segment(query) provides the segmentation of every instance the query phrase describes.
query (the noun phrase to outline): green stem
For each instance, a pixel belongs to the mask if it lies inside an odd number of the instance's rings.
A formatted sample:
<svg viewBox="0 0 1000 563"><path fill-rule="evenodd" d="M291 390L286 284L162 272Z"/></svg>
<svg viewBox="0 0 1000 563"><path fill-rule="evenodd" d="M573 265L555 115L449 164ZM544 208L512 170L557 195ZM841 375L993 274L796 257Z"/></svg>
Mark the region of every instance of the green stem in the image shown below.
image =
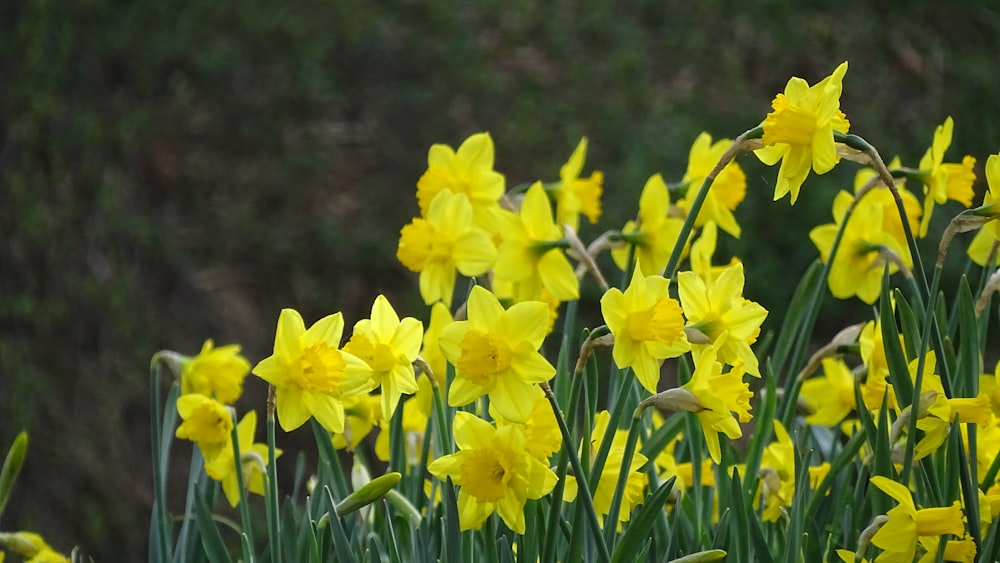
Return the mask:
<svg viewBox="0 0 1000 563"><path fill-rule="evenodd" d="M170 520L166 506L166 490L161 451L162 446L161 439L162 413L160 399L160 369L161 363L158 354L153 357L150 367L151 432L153 459L154 503L153 509L156 521L157 532L156 545L158 549L157 555L163 563L171 560L170 548L168 539L171 534Z"/></svg>
<svg viewBox="0 0 1000 563"><path fill-rule="evenodd" d="M762 127L758 126L747 131L736 138L704 180L691 204L682 227L663 273L665 278L673 278L680 260L681 255L708 192L717 175L739 154L748 150L748 141L761 138L763 131Z"/></svg>
<svg viewBox="0 0 1000 563"><path fill-rule="evenodd" d="M232 415L233 427L231 431L231 443L233 454L235 468L235 472L239 494L239 507L241 519L242 533L246 535L250 550L248 553L244 553L244 557L251 562L254 558L253 547L255 544L253 530L253 521L249 509L248 497L245 480L242 467L242 454L239 443L238 422L234 411ZM268 491L269 495L272 491Z"/></svg>
<svg viewBox="0 0 1000 563"><path fill-rule="evenodd" d="M269 540L271 559L272 563L281 561L281 536L279 528L278 496L275 445L276 441L275 432L276 389L272 384L269 388L267 400L267 439L268 455L267 474L268 480L267 493L267 518L269 529Z"/></svg>
<svg viewBox="0 0 1000 563"><path fill-rule="evenodd" d="M602 563L610 563L611 559L609 550L602 533L600 522L593 504L592 492L587 483L587 478L582 468L580 461L572 445L572 439L553 392L547 383L542 383L541 386L552 408L565 444L564 450L568 456L578 483L578 498L581 499L591 528L597 544L598 558Z"/></svg>

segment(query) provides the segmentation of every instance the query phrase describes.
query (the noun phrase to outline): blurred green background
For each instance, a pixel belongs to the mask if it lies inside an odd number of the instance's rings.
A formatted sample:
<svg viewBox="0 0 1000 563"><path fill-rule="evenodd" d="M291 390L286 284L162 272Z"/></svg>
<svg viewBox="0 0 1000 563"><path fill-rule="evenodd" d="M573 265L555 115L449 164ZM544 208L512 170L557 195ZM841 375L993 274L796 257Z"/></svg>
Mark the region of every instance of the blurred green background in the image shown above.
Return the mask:
<svg viewBox="0 0 1000 563"><path fill-rule="evenodd" d="M458 144L471 133L490 130L496 145L496 165L511 186L540 179L552 181L582 134L591 138L587 167L606 173L603 228L619 228L634 212L644 180L657 171L673 182L684 174L689 146L700 131L731 138L760 122L790 75L815 82L849 59L842 105L856 131L878 146L887 160L895 153L914 166L947 114L955 117L956 135L948 161L970 153L981 160L1000 149L997 62L1000 44L1000 11L995 3L762 1L640 2L554 1L308 1L299 3L215 1L139 2L27 0L0 4L0 443L5 448L21 428L32 436L27 465L0 529L32 529L66 552L77 543L98 561L143 561L151 503L147 371L150 355L163 348L194 354L206 338L241 344L252 363L269 353L279 308L296 307L308 321L342 309L349 325L367 315L374 296L384 292L402 313L425 318L413 275L393 258L399 230L418 211L414 194L431 143ZM749 196L737 212L745 236L721 250L744 258L748 273L747 295L772 310L772 329L799 276L817 255L806 235L813 226L830 221L829 206L837 189L849 188L856 167L849 164L809 181L797 207L771 202L775 172L744 156ZM865 307L829 300L819 332L834 332ZM263 407L263 383L251 378L240 410ZM291 472L294 455L278 471ZM588 225L585 241L599 233Z"/></svg>

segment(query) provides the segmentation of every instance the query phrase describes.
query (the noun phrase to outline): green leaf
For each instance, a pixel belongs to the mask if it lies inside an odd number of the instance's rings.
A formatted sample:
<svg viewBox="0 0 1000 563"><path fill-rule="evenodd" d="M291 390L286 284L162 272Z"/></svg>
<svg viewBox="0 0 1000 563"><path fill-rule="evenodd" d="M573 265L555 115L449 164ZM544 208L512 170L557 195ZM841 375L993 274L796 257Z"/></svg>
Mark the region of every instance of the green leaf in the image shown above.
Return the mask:
<svg viewBox="0 0 1000 563"><path fill-rule="evenodd" d="M213 519L213 515L205 497L200 492L200 488L196 488L195 516L205 553L211 563L232 563L220 533Z"/></svg>
<svg viewBox="0 0 1000 563"><path fill-rule="evenodd" d="M656 489L645 501L629 524L621 538L611 560L615 563L639 561L639 552L642 545L642 540L648 536L650 530L661 512L665 510L666 500L675 482L676 477L671 477Z"/></svg>
<svg viewBox="0 0 1000 563"><path fill-rule="evenodd" d="M22 430L15 438L5 458L0 474L0 515L2 515L24 463L28 445L28 436L26 432Z"/></svg>
<svg viewBox="0 0 1000 563"><path fill-rule="evenodd" d="M338 560L347 563L352 563L356 561L355 552L355 548L349 540L345 532L341 518L334 511L329 513L328 526L333 534L334 546L337 554ZM324 491L332 506L337 506L330 487L324 487Z"/></svg>

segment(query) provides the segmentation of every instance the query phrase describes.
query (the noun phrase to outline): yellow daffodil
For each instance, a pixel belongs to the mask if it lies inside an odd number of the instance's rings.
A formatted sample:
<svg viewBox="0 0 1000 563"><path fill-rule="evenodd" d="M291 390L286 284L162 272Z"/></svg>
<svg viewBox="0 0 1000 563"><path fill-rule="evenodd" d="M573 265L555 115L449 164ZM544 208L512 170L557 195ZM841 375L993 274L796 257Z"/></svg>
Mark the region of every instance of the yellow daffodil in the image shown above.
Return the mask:
<svg viewBox="0 0 1000 563"><path fill-rule="evenodd" d="M762 455L760 467L761 481L761 498L764 505L763 518L764 522L777 522L785 508L791 506L795 490L795 480L796 474L794 448L791 438L780 421L774 420L774 431L777 441L770 444L766 447Z"/></svg>
<svg viewBox="0 0 1000 563"><path fill-rule="evenodd" d="M479 529L491 513L497 512L508 528L518 534L526 533L524 509L527 500L538 499L550 492L557 482L557 477L547 465L527 452L525 438L518 425L509 425L498 429L469 413L457 412L453 427L455 441L459 448L458 452L434 460L427 468L430 473L440 479L450 478L460 488L457 501L461 530Z"/></svg>
<svg viewBox="0 0 1000 563"><path fill-rule="evenodd" d="M684 219L669 216L670 210L670 196L666 185L661 175L657 174L648 179L640 196L638 217L636 221L628 221L621 231L626 241L635 246L634 255L637 262L646 273L662 273L680 233ZM616 265L624 271L628 267L629 245L614 249L611 253Z"/></svg>
<svg viewBox="0 0 1000 563"><path fill-rule="evenodd" d="M898 241L901 247L907 248L907 240L901 219L892 193L881 181L876 188L870 190L863 197L863 203L875 203L881 206L883 213L882 230ZM919 232L922 207L919 199L905 187L905 178L896 179L895 184L903 203L911 233L915 234ZM862 168L855 174L854 189L855 194L877 174L872 168ZM888 165L889 170L901 168L900 157L895 157Z"/></svg>
<svg viewBox="0 0 1000 563"><path fill-rule="evenodd" d="M555 369L539 352L548 322L548 309L544 303L533 301L518 303L505 311L493 294L479 286L475 286L470 293L468 304L468 320L454 322L442 329L439 340L442 353L456 368L456 375L448 391L449 406L463 406L488 393L492 405L501 416L513 422L524 422L530 417L536 397L541 396L541 391L536 384L549 380L555 375Z"/></svg>
<svg viewBox="0 0 1000 563"><path fill-rule="evenodd" d="M240 353L240 345L228 345L215 348L213 342L210 338L205 341L201 351L197 356L181 361L182 394L199 393L216 399L224 404L232 404L241 396L243 380L250 370L250 364Z"/></svg>
<svg viewBox="0 0 1000 563"><path fill-rule="evenodd" d="M899 261L909 267L913 264L906 246L883 229L884 210L881 204L873 199L865 197L855 209L848 220L840 245L829 270L828 285L835 298L844 299L857 295L864 303L873 304L880 294L884 266L888 263L890 274L899 270ZM854 196L842 190L834 200L834 216L837 223L818 226L810 232L810 238L820 252L822 261L827 262L840 224Z"/></svg>
<svg viewBox="0 0 1000 563"><path fill-rule="evenodd" d="M345 449L354 450L360 443L382 419L381 399L379 395L362 394L344 398L343 402L345 414L345 420L344 433L334 433L332 437L332 443L335 449Z"/></svg>
<svg viewBox="0 0 1000 563"><path fill-rule="evenodd" d="M24 531L7 533L0 532L0 546L26 558L24 563L69 563L71 559L54 550L38 533ZM0 561L2 561L4 552L0 552Z"/></svg>
<svg viewBox="0 0 1000 563"><path fill-rule="evenodd" d="M965 563L974 563L977 551L975 542L970 536L965 538L954 540L945 540L945 546L943 552L942 561ZM935 563L938 559L938 553L941 539L939 537L923 536L919 538L920 545L925 553L916 563Z"/></svg>
<svg viewBox="0 0 1000 563"><path fill-rule="evenodd" d="M627 432L623 430L614 430L615 434L593 497L594 509L602 519L602 525L607 526L603 519L608 514L624 459ZM643 491L648 482L648 478L640 469L648 459L640 453L636 452L629 464L629 472L619 514L619 521L616 525L620 528L622 522L629 521L632 508L643 500ZM595 415L590 450L592 456L596 453L608 429L610 415L608 411L602 410ZM578 485L575 478L568 476L564 493L564 501L574 501L578 493Z"/></svg>
<svg viewBox="0 0 1000 563"><path fill-rule="evenodd" d="M361 320L356 323L350 340L344 347L344 351L364 360L372 369L372 377L377 387L381 387L382 412L385 419L391 419L402 393L411 394L416 392L417 388L413 364L419 352L423 335L423 325L418 319L407 317L401 320L389 302L382 294L374 300L370 318Z"/></svg>
<svg viewBox="0 0 1000 563"><path fill-rule="evenodd" d="M622 369L631 367L644 388L651 393L656 393L660 375L660 361L679 356L691 348L684 332L684 320L679 302L668 295L669 280L657 275L645 277L640 264L636 264L629 287L623 292L616 288L609 289L601 299L601 310L606 323L614 338L613 356L617 366Z"/></svg>
<svg viewBox="0 0 1000 563"><path fill-rule="evenodd" d="M583 137L569 159L560 169L560 182L555 191L556 201L556 221L560 224L568 225L577 231L579 226L579 217L581 213L586 216L591 224L595 224L601 215L601 205L600 198L602 194L603 173L599 171L593 172L589 178L580 178L586 156L587 146L587 138Z"/></svg>
<svg viewBox="0 0 1000 563"><path fill-rule="evenodd" d="M791 193L791 205L795 203L801 186L812 169L818 174L824 174L832 169L839 160L834 141L833 132L847 133L851 124L840 110L840 99L843 78L849 65L845 61L835 69L833 73L815 85L810 87L806 81L797 77L791 78L786 85L784 92L777 95L772 102L773 112L767 115L763 123L763 148L754 152L758 158L769 166L781 161L773 200L777 200Z"/></svg>
<svg viewBox="0 0 1000 563"><path fill-rule="evenodd" d="M510 222L503 236L494 270L495 279L499 282L513 284L513 296L516 301L538 300L544 288L554 298L560 301L576 300L579 295L579 284L572 266L562 250L563 231L553 220L550 202L540 182L536 182L527 190L516 220Z"/></svg>
<svg viewBox="0 0 1000 563"><path fill-rule="evenodd" d="M228 408L220 402L200 394L190 394L180 396L177 401L177 412L183 421L175 431L178 438L190 440L197 443L206 461L214 459L222 451L229 447L233 425L232 416Z"/></svg>
<svg viewBox="0 0 1000 563"><path fill-rule="evenodd" d="M1000 154L988 156L985 167L986 176L989 189L985 195L981 209L986 213L993 214L993 219L984 225L976 234L967 251L971 259L981 266L985 266L990 253L995 245L1000 244ZM1000 266L1000 252L998 252L995 259L995 264Z"/></svg>
<svg viewBox="0 0 1000 563"><path fill-rule="evenodd" d="M716 348L720 360L731 365L741 361L747 373L760 377L757 358L749 346L755 342L767 313L764 308L755 302L744 299L742 295L745 280L742 263L738 263L724 270L713 283L708 284L694 272L679 272L678 277L678 289L681 305L688 320L687 327L703 334Z"/></svg>
<svg viewBox="0 0 1000 563"><path fill-rule="evenodd" d="M454 290L456 270L467 276L477 276L483 274L493 266L497 255L495 246L489 233L473 223L473 207L466 195L444 190L436 194L428 208L424 218L417 218L402 228L396 256L402 264L412 271L420 273L419 284L421 296L428 305L440 300L450 307Z"/></svg>
<svg viewBox="0 0 1000 563"><path fill-rule="evenodd" d="M286 432L296 429L313 416L331 433L344 432L344 407L342 401L344 397L368 392L373 388L372 369L365 361L339 349L344 325L342 316L339 312L320 319L307 330L299 313L292 309L283 309L278 320L273 354L258 363L251 372L275 387L278 422Z"/></svg>
<svg viewBox="0 0 1000 563"><path fill-rule="evenodd" d="M428 167L417 183L417 199L423 216L428 218L432 202L440 192L447 190L467 197L473 210L476 224L491 232L495 230L500 209L499 202L505 191L505 177L494 170L494 145L489 133L479 133L469 136L456 151L446 144L433 144L428 153Z"/></svg>
<svg viewBox="0 0 1000 563"><path fill-rule="evenodd" d="M748 385L742 381L743 369L734 369L722 374L722 364L716 361L717 353L715 346L703 346L701 351L694 351L695 369L690 380L681 389L688 392L696 399L697 406L689 410L696 414L702 427L705 440L712 460L717 464L721 461L721 447L717 433L722 432L730 439L736 439L742 437L742 430L737 420L731 413L735 412L742 422L750 422L750 399L752 395Z"/></svg>
<svg viewBox="0 0 1000 563"><path fill-rule="evenodd" d="M255 411L248 411L237 425L243 482L249 492L264 495L264 474L266 466L271 462L266 444L254 443L257 419ZM206 472L212 479L221 482L226 498L232 507L238 506L240 495L233 448L227 448L205 466ZM281 449L275 449L276 458L281 456Z"/></svg>
<svg viewBox="0 0 1000 563"><path fill-rule="evenodd" d="M529 454L543 462L548 463L549 457L554 453L559 450L562 444L562 435L556 419L550 404L545 397L539 397L535 399L531 413L526 421L518 423L508 421L501 416L491 404L490 413L494 418L498 429L510 424L519 425L526 438L526 448Z"/></svg>
<svg viewBox="0 0 1000 563"><path fill-rule="evenodd" d="M934 401L926 410L922 409L916 427L923 432L923 436L914 446L914 459L918 460L937 450L948 436L951 423L956 420L960 423L975 423L984 428L992 421L992 413L988 397L984 394L980 394L975 398L948 398L945 394L940 376L934 373L937 354L932 350L927 353L921 387L921 395L930 392L937 393ZM911 380L915 382L919 360L915 359L908 364Z"/></svg>
<svg viewBox="0 0 1000 563"><path fill-rule="evenodd" d="M918 537L923 536L937 537L947 533L962 537L965 531L962 509L957 501L948 507L917 509L910 493L904 486L883 476L871 477L871 483L898 502L899 504L887 513L889 519L872 538L872 544L882 549L883 553L879 556L878 561L892 563L910 563L914 560Z"/></svg>
<svg viewBox="0 0 1000 563"><path fill-rule="evenodd" d="M841 358L828 357L821 361L823 376L809 379L803 383L800 394L800 398L809 408L812 412L806 419L807 424L835 427L855 408L856 402L854 388L855 377Z"/></svg>
<svg viewBox="0 0 1000 563"><path fill-rule="evenodd" d="M719 228L737 238L741 236L741 229L733 213L736 208L743 200L746 194L746 177L739 165L733 160L717 175L706 196L695 223L695 227L701 227L710 221L717 223ZM682 181L687 187L686 195L676 204L688 213L691 204L703 182L732 143L730 139L721 139L713 143L710 135L706 132L702 132L695 141L690 151L687 170Z"/></svg>
<svg viewBox="0 0 1000 563"><path fill-rule="evenodd" d="M976 160L968 155L964 157L962 163L943 163L944 154L951 144L954 124L950 115L944 123L936 128L931 147L926 151L919 164L919 171L916 176L924 185L924 207L920 230L920 237L926 236L928 227L935 204L940 205L950 199L960 202L967 208L971 205L974 192L972 185L975 180L974 166Z"/></svg>

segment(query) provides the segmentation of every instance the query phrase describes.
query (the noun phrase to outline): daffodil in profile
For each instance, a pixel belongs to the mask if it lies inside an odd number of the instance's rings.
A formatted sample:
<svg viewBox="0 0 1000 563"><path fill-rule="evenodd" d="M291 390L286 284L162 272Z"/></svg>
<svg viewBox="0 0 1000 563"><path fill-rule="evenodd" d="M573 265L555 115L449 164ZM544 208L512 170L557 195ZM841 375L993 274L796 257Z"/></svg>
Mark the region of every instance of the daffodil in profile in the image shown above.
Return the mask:
<svg viewBox="0 0 1000 563"><path fill-rule="evenodd" d="M220 452L229 447L233 425L232 416L229 409L220 402L201 394L190 394L180 396L177 401L177 411L182 421L175 433L178 438L190 440L197 443L205 459L210 460L218 456Z"/></svg>
<svg viewBox="0 0 1000 563"><path fill-rule="evenodd" d="M958 501L947 507L917 509L909 490L901 484L883 476L871 477L871 483L900 504L887 512L889 519L872 538L872 544L882 549L883 553L879 556L878 561L911 563L914 558L919 537L924 536L938 537L945 534L951 534L961 537L965 532L963 512Z"/></svg>
<svg viewBox="0 0 1000 563"><path fill-rule="evenodd" d="M774 193L774 201L790 194L792 205L796 202L800 188L811 170L819 174L827 173L839 162L834 139L834 132L847 133L850 125L840 108L843 78L849 65L845 62L836 68L832 74L813 86L796 76L789 80L783 93L779 93L772 102L773 111L764 119L762 143L766 146L755 151L756 156L765 164L771 166L781 161Z"/></svg>
<svg viewBox="0 0 1000 563"><path fill-rule="evenodd" d="M991 214L994 218L985 224L976 234L967 251L969 256L973 261L981 266L985 266L993 247L1000 243L1000 153L988 157L985 167L988 189L984 196L983 203L979 209L985 214ZM1000 265L1000 252L998 252L994 260L996 265Z"/></svg>
<svg viewBox="0 0 1000 563"><path fill-rule="evenodd" d="M423 335L423 324L413 317L400 318L384 295L378 295L374 301L370 318L361 320L356 323L351 337L343 350L363 360L372 368L372 377L377 387L381 387L382 413L387 419L391 418L402 394L414 394L417 389L413 364L419 352Z"/></svg>
<svg viewBox="0 0 1000 563"><path fill-rule="evenodd" d="M660 375L660 363L665 359L679 356L690 349L684 330L684 320L680 304L668 295L669 280L657 275L645 276L641 267L637 263L630 283L624 292L616 288L609 289L601 299L601 310L608 328L614 336L613 357L617 366L622 369L631 367L644 388L651 393L656 393Z"/></svg>
<svg viewBox="0 0 1000 563"><path fill-rule="evenodd" d="M237 425L237 430L241 460L242 478L245 486L249 492L264 495L264 475L267 465L273 461L269 458L267 445L262 443L254 443L257 419L255 411L248 411ZM240 494L233 447L226 449L211 461L206 461L205 470L212 479L220 482L226 497L232 507L238 506ZM275 449L275 456L280 458L281 450Z"/></svg>
<svg viewBox="0 0 1000 563"><path fill-rule="evenodd" d="M590 451L592 456L596 454L607 432L614 432L612 444L607 456L593 497L594 509L602 519L602 525L606 527L609 523L603 521L608 514L617 485L618 477L623 466L627 437L627 431L609 428L610 414L606 409L598 412L594 418L594 426L590 439ZM639 469L647 463L647 457L636 451L628 465L628 475L619 515L619 522L614 524L621 530L621 523L629 521L633 507L642 502L644 490L648 482L647 476ZM578 492L578 481L573 477L568 475L563 498L568 501L576 500Z"/></svg>
<svg viewBox="0 0 1000 563"><path fill-rule="evenodd" d="M373 388L372 368L363 360L339 348L344 326L342 315L338 312L320 319L307 330L300 314L293 309L283 309L278 320L273 354L257 364L251 372L275 387L278 422L286 432L298 428L312 416L331 433L344 432L344 397L368 392Z"/></svg>
<svg viewBox="0 0 1000 563"><path fill-rule="evenodd" d="M907 247L896 238L883 229L884 209L878 201L865 197L857 206L849 217L837 252L832 258L827 283L833 296L841 300L856 296L866 303L871 304L879 297L884 269L888 266L890 274L899 270L901 264L908 269L912 263ZM837 222L816 227L810 233L810 238L819 251L823 262L831 261L830 253L839 228L854 197L843 190L835 199L833 214Z"/></svg>
<svg viewBox="0 0 1000 563"><path fill-rule="evenodd" d="M765 522L776 522L786 508L791 506L795 491L796 476L794 446L788 433L780 421L774 420L774 432L777 440L766 447L762 455L760 468L761 482L761 497L764 507L762 516Z"/></svg>
<svg viewBox="0 0 1000 563"><path fill-rule="evenodd" d="M579 283L572 266L563 251L563 231L553 220L551 204L540 182L535 182L526 193L516 219L509 222L498 251L498 255L494 270L494 276L498 283L509 283L513 285L513 296L516 301L538 300L544 288L554 299L561 301L576 300L579 295Z"/></svg>
<svg viewBox="0 0 1000 563"><path fill-rule="evenodd" d="M420 273L419 283L420 293L426 303L430 304L439 301L450 307L454 290L456 270L467 276L477 276L485 273L492 267L496 259L496 248L489 233L474 223L473 207L466 195L444 190L436 193L423 218L415 218L401 230L396 256L404 266L412 271Z"/></svg>
<svg viewBox="0 0 1000 563"><path fill-rule="evenodd" d="M821 360L823 375L806 380L802 385L800 398L811 411L806 420L807 424L831 427L835 427L854 410L856 403L854 388L856 379L844 361L838 357L829 357Z"/></svg>
<svg viewBox="0 0 1000 563"><path fill-rule="evenodd" d="M503 175L494 170L494 147L492 139L489 134L484 132L471 135L455 150L447 144L433 144L428 153L428 167L417 183L417 197L421 212L425 218L429 215L431 204L439 193L446 190L466 196L472 207L476 218L476 223L491 231L496 227L495 221L500 210L499 202L505 191L505 181Z"/></svg>
<svg viewBox="0 0 1000 563"><path fill-rule="evenodd" d="M695 227L701 227L708 222L715 222L721 229L734 237L739 238L742 231L733 212L746 196L746 176L738 164L734 161L728 164L716 177L706 195L700 211L695 221ZM690 150L687 170L682 180L687 190L684 198L677 202L677 206L688 212L693 201L702 184L732 143L730 139L720 139L713 143L711 135L703 131L696 139Z"/></svg>
<svg viewBox="0 0 1000 563"><path fill-rule="evenodd" d="M530 417L536 398L542 394L537 384L552 379L556 370L539 352L548 323L548 308L544 303L535 301L517 303L505 310L494 295L480 286L474 286L468 300L468 320L454 322L444 328L438 338L443 355L456 367L456 375L448 391L449 406L463 406L488 393L491 404L501 416L513 422L524 422Z"/></svg>
<svg viewBox="0 0 1000 563"><path fill-rule="evenodd" d="M745 280L742 263L737 263L723 271L713 283L708 284L694 272L679 272L678 277L678 291L681 304L688 321L686 327L702 334L716 349L720 360L731 365L741 364L748 374L760 377L758 360L749 346L756 341L762 324L768 313L762 306L755 302L745 299L742 294Z"/></svg>
<svg viewBox="0 0 1000 563"><path fill-rule="evenodd" d="M557 477L546 464L528 453L525 436L517 425L509 425L498 428L468 412L457 412L452 429L459 451L434 460L428 467L428 472L442 480L450 477L459 488L457 502L461 530L479 529L490 514L496 512L510 529L519 535L526 532L524 513L526 501L540 498L551 491L557 482Z"/></svg>
<svg viewBox="0 0 1000 563"><path fill-rule="evenodd" d="M634 258L645 273L662 273L666 266L674 246L678 239L683 223L683 218L671 216L670 196L665 182L660 174L655 174L648 179L640 196L637 220L627 222L621 232L626 245L612 250L611 254L617 266L624 271L629 266L628 259L630 252L629 246L634 245Z"/></svg>
<svg viewBox="0 0 1000 563"><path fill-rule="evenodd" d="M944 123L935 129L932 145L925 153L919 164L919 172L915 175L925 186L923 215L920 230L920 236L926 235L934 207L945 203L949 200L958 201L967 208L971 205L974 194L972 186L976 177L974 172L975 158L966 154L961 163L944 163L944 155L952 141L954 122L949 115Z"/></svg>
<svg viewBox="0 0 1000 563"><path fill-rule="evenodd" d="M587 138L583 137L569 159L560 169L560 182L555 190L556 208L556 223L568 225L578 231L580 214L586 216L591 224L596 223L601 214L601 197L603 189L603 172L595 171L587 178L581 177L588 144Z"/></svg>
<svg viewBox="0 0 1000 563"><path fill-rule="evenodd" d="M241 396L243 380L250 370L250 365L246 358L241 355L240 345L230 345L215 347L213 341L208 339L197 356L180 360L182 385L182 394L199 393L216 399L224 404L233 404Z"/></svg>

